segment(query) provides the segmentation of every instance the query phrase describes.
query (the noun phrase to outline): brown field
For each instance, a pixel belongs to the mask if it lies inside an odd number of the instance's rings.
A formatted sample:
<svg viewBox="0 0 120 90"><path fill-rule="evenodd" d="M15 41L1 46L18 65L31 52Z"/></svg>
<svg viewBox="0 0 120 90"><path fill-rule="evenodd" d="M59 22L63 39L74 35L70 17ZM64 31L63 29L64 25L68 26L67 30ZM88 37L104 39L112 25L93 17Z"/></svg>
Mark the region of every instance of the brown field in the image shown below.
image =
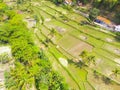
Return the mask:
<svg viewBox="0 0 120 90"><path fill-rule="evenodd" d="M78 57L81 52L85 50L89 51L93 51L92 50L93 47L90 45L82 41L81 42L77 44L68 50L69 53L77 57Z"/></svg>
<svg viewBox="0 0 120 90"><path fill-rule="evenodd" d="M58 44L69 53L76 57L78 57L80 53L84 50L91 51L93 47L90 45L72 36L69 36L67 35L65 36L60 40Z"/></svg>

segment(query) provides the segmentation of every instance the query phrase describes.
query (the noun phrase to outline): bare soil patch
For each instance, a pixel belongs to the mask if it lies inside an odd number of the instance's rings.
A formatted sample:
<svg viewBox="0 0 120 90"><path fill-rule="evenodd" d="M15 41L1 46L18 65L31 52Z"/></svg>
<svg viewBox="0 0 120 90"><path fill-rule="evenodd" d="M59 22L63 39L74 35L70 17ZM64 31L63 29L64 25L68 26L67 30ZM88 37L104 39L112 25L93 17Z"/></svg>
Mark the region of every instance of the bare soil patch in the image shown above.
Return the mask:
<svg viewBox="0 0 120 90"><path fill-rule="evenodd" d="M90 45L86 43L81 41L81 42L74 46L70 49L69 48L68 52L77 57L78 57L81 52L85 50L90 51L91 51L93 47Z"/></svg>
<svg viewBox="0 0 120 90"><path fill-rule="evenodd" d="M114 41L110 38L106 38L106 41L108 42L112 42Z"/></svg>
<svg viewBox="0 0 120 90"><path fill-rule="evenodd" d="M87 40L88 38L85 36L81 36L79 37L83 40Z"/></svg>
<svg viewBox="0 0 120 90"><path fill-rule="evenodd" d="M27 17L27 18L23 20L26 22L27 22L27 27L30 28L35 27L36 23L36 22L37 21L32 18Z"/></svg>
<svg viewBox="0 0 120 90"><path fill-rule="evenodd" d="M58 26L54 28L60 33L63 33L67 30L65 28L59 27Z"/></svg>
<svg viewBox="0 0 120 90"><path fill-rule="evenodd" d="M0 47L0 54L7 53L8 53L9 56L13 56L11 54L11 48L8 46L4 46Z"/></svg>
<svg viewBox="0 0 120 90"><path fill-rule="evenodd" d="M64 66L67 67L68 65L68 61L67 60L63 58L59 58L60 63Z"/></svg>

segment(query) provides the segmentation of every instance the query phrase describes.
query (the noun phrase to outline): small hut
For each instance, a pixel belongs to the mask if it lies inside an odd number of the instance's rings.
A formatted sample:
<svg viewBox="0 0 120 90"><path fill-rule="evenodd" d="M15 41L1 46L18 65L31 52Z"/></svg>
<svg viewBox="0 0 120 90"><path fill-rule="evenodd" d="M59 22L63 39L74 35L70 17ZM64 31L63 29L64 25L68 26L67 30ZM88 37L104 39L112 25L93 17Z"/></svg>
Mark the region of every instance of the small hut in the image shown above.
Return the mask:
<svg viewBox="0 0 120 90"><path fill-rule="evenodd" d="M120 32L120 25L116 25L118 26L115 26L115 31L116 31Z"/></svg>
<svg viewBox="0 0 120 90"><path fill-rule="evenodd" d="M73 3L72 0L64 0L64 3L70 5Z"/></svg>
<svg viewBox="0 0 120 90"><path fill-rule="evenodd" d="M98 16L96 20L94 21L96 22L107 27L111 27L112 26L112 22L109 20L103 17L99 16Z"/></svg>

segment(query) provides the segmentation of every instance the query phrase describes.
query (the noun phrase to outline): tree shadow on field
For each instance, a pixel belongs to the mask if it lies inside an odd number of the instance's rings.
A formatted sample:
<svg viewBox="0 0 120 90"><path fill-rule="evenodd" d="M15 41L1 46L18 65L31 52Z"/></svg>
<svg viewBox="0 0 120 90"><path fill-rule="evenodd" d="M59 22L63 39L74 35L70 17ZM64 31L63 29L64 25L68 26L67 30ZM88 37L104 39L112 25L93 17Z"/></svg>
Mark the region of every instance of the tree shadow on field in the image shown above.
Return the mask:
<svg viewBox="0 0 120 90"><path fill-rule="evenodd" d="M116 35L115 40L118 42L120 42L120 34L118 35ZM120 32L119 31L119 33L120 33Z"/></svg>
<svg viewBox="0 0 120 90"><path fill-rule="evenodd" d="M80 62L75 62L74 59L68 59L68 63L70 64L74 64L75 66L80 68L81 69L85 67L86 66L83 62L79 61Z"/></svg>
<svg viewBox="0 0 120 90"><path fill-rule="evenodd" d="M112 82L110 78L103 76L101 77L104 83L108 85L112 83L110 82Z"/></svg>

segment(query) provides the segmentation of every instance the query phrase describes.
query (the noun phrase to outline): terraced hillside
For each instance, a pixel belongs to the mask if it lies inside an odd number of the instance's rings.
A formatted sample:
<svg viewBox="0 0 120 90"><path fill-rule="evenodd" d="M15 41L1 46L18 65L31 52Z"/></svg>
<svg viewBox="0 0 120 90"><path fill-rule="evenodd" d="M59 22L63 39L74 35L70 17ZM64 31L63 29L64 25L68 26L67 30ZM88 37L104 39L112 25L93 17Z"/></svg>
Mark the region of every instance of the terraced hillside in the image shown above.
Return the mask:
<svg viewBox="0 0 120 90"><path fill-rule="evenodd" d="M54 5L52 2L44 0L33 0L31 3L31 7L32 13L27 13L23 12L22 15L23 13L24 18L30 17L35 15L37 18L37 23L35 27L34 28L30 28L31 30L34 34L34 39L36 44L40 49L44 50L46 55L48 56L51 63L52 63L53 69L59 72L65 79L71 89L72 90L119 90L120 86L120 76L118 73L117 77L113 74L113 70L117 69L115 68L120 68L120 41L115 34L101 28L96 27L89 25L80 25L80 22L85 21L87 21L87 19L74 11L69 11L59 6ZM86 67L81 67L80 60L80 54L85 50L94 54L96 58L95 59L95 64L91 63Z"/></svg>

